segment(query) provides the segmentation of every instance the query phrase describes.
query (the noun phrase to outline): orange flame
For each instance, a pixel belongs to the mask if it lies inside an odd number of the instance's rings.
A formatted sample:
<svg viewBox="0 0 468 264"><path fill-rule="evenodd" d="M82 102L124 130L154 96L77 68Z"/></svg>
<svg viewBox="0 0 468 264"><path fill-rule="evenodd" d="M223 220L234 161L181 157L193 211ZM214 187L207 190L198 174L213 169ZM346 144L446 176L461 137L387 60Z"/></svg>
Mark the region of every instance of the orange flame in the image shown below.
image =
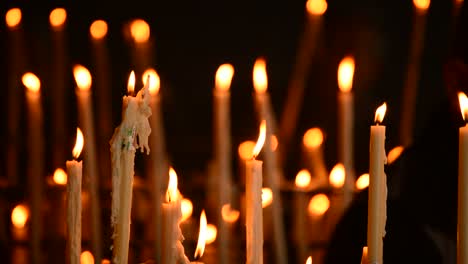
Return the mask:
<svg viewBox="0 0 468 264"><path fill-rule="evenodd" d="M28 72L29 73L25 73L22 77L22 81L23 85L27 88L27 90L32 92L37 93L40 91L40 86L41 84L39 79L35 74Z"/></svg>
<svg viewBox="0 0 468 264"><path fill-rule="evenodd" d="M467 121L468 115L468 98L465 93L461 92L459 92L458 95L459 103L461 112L464 120Z"/></svg>
<svg viewBox="0 0 468 264"><path fill-rule="evenodd" d="M22 13L20 9L18 8L13 8L9 10L8 10L6 14L5 19L6 23L9 28L13 28L19 25L21 22L22 17Z"/></svg>
<svg viewBox="0 0 468 264"><path fill-rule="evenodd" d="M183 222L190 218L192 214L193 210L193 205L191 201L189 199L185 198L181 200L181 207L182 215L181 222Z"/></svg>
<svg viewBox="0 0 468 264"><path fill-rule="evenodd" d="M262 192L261 196L262 200L262 208L265 208L272 204L273 198L273 193L271 189L266 187L264 187L263 189L262 187Z"/></svg>
<svg viewBox="0 0 468 264"><path fill-rule="evenodd" d="M307 130L303 137L303 144L308 148L316 148L320 146L323 143L324 137L323 133L320 128L312 128L308 130Z"/></svg>
<svg viewBox="0 0 468 264"><path fill-rule="evenodd" d="M206 215L204 210L203 209L200 218L200 227L198 240L197 245L194 256L195 258L200 257L202 257L204 252L206 242L207 232L207 222Z"/></svg>
<svg viewBox="0 0 468 264"><path fill-rule="evenodd" d="M304 188L308 187L311 181L311 176L308 170L304 169L301 169L297 174L295 180L295 186L299 188Z"/></svg>
<svg viewBox="0 0 468 264"><path fill-rule="evenodd" d="M232 65L230 64L222 64L218 69L216 73L215 82L215 88L220 91L228 91L230 87L231 83L234 73L234 69Z"/></svg>
<svg viewBox="0 0 468 264"><path fill-rule="evenodd" d="M268 83L266 68L266 61L262 58L258 58L254 64L253 75L254 88L257 93L265 93L267 89Z"/></svg>
<svg viewBox="0 0 468 264"><path fill-rule="evenodd" d="M367 173L363 174L357 179L357 180L355 184L356 189L358 190L362 190L368 187L369 185L369 174Z"/></svg>
<svg viewBox="0 0 468 264"><path fill-rule="evenodd" d="M81 132L80 128L77 128L77 133L76 142L72 152L73 154L73 156L76 160L80 155L84 145L84 139L82 131Z"/></svg>
<svg viewBox="0 0 468 264"><path fill-rule="evenodd" d="M89 90L91 86L92 82L92 78L90 73L89 70L81 65L75 65L73 69L74 77L78 87L81 90Z"/></svg>
<svg viewBox="0 0 468 264"><path fill-rule="evenodd" d="M312 264L312 256L309 256L306 261L306 264Z"/></svg>
<svg viewBox="0 0 468 264"><path fill-rule="evenodd" d="M149 75L150 80L149 91L151 95L155 95L159 92L160 86L160 78L156 71L154 69L150 68L146 70L145 70L142 76L142 81L145 86Z"/></svg>
<svg viewBox="0 0 468 264"><path fill-rule="evenodd" d="M225 204L224 206L223 204L221 211L222 217L225 222L232 223L236 222L239 219L240 213L238 210L235 210L231 208L230 204Z"/></svg>
<svg viewBox="0 0 468 264"><path fill-rule="evenodd" d="M252 158L253 149L254 149L256 143L252 141L245 141L240 144L238 148L238 153L239 157L243 160L247 160Z"/></svg>
<svg viewBox="0 0 468 264"><path fill-rule="evenodd" d="M253 150L253 158L255 159L257 157L261 150L265 142L266 134L266 122L267 121L263 120L260 125L260 130L258 139L256 144Z"/></svg>
<svg viewBox="0 0 468 264"><path fill-rule="evenodd" d="M108 29L107 23L103 20L97 20L93 22L90 27L90 33L93 39L102 39L106 36Z"/></svg>
<svg viewBox="0 0 468 264"><path fill-rule="evenodd" d="M313 196L310 200L308 205L308 209L309 215L314 216L321 216L326 213L330 206L330 201L327 195L323 194L318 194Z"/></svg>
<svg viewBox="0 0 468 264"><path fill-rule="evenodd" d="M327 9L327 2L324 0L308 0L306 4L306 8L309 13L313 15L320 15L324 14Z"/></svg>
<svg viewBox="0 0 468 264"><path fill-rule="evenodd" d="M177 175L175 171L172 167L170 167L169 172L169 179L166 197L166 200L169 202L177 200L178 194L178 182Z"/></svg>
<svg viewBox="0 0 468 264"><path fill-rule="evenodd" d="M206 241L206 245L213 243L216 240L217 236L217 230L216 226L212 224L208 224L207 226Z"/></svg>
<svg viewBox="0 0 468 264"><path fill-rule="evenodd" d="M330 184L335 188L340 188L344 185L345 179L345 169L343 164L339 163L335 165L330 173L329 180Z"/></svg>
<svg viewBox="0 0 468 264"><path fill-rule="evenodd" d="M135 72L133 71L132 70L129 76L127 87L127 91L129 95L133 95L135 87Z"/></svg>
<svg viewBox="0 0 468 264"><path fill-rule="evenodd" d="M430 0L413 0L413 3L416 8L420 11L426 12L425 11L429 8L430 4Z"/></svg>
<svg viewBox="0 0 468 264"><path fill-rule="evenodd" d="M55 184L62 185L66 185L67 183L67 175L63 169L59 168L57 168L54 173L53 176L53 180Z"/></svg>
<svg viewBox="0 0 468 264"><path fill-rule="evenodd" d="M65 9L63 8L57 8L53 10L52 10L49 17L50 24L54 27L58 27L62 26L65 22L67 17L67 13Z"/></svg>
<svg viewBox="0 0 468 264"><path fill-rule="evenodd" d="M397 160L400 156L404 150L404 147L402 146L398 146L394 148L388 153L387 162L387 164L391 164Z"/></svg>
<svg viewBox="0 0 468 264"><path fill-rule="evenodd" d="M338 85L341 92L348 92L350 91L352 87L355 68L355 64L354 59L352 56L345 56L347 57L343 58L339 65L338 70Z"/></svg>
<svg viewBox="0 0 468 264"><path fill-rule="evenodd" d="M387 107L386 103L383 103L382 105L378 107L375 113L375 119L374 119L376 123L382 123L382 122L384 118L386 113Z"/></svg>
<svg viewBox="0 0 468 264"><path fill-rule="evenodd" d="M135 42L140 43L142 43L147 42L150 36L150 28L147 22L141 19L136 19L131 23L130 28L131 35Z"/></svg>
<svg viewBox="0 0 468 264"><path fill-rule="evenodd" d="M91 252L89 251L85 251L81 253L80 258L80 264L94 264L94 258Z"/></svg>
<svg viewBox="0 0 468 264"><path fill-rule="evenodd" d="M11 214L11 220L14 227L19 228L24 228L29 217L29 210L27 206L23 204L18 204L20 205L15 206Z"/></svg>

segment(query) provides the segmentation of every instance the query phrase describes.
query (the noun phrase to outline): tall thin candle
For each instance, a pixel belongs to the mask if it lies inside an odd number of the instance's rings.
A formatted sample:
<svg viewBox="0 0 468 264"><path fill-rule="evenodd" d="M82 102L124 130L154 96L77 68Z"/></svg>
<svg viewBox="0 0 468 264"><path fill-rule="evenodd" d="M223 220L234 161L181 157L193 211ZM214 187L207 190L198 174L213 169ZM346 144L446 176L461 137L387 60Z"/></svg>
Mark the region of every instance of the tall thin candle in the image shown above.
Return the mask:
<svg viewBox="0 0 468 264"><path fill-rule="evenodd" d="M468 190L467 186L468 182L468 124L467 124L459 129L459 157L458 192L458 229L457 252L457 264L468 264ZM461 112L465 123L468 119L468 97L463 93L459 91L458 95Z"/></svg>

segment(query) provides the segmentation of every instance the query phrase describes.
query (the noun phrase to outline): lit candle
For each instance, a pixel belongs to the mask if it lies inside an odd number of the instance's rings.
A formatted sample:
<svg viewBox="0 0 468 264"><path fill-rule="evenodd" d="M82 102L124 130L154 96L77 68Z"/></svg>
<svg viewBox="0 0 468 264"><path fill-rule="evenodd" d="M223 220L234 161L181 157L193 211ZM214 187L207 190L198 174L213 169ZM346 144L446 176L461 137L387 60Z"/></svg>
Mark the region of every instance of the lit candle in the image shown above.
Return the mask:
<svg viewBox="0 0 468 264"><path fill-rule="evenodd" d="M136 71L140 73L147 67L152 64L151 60L153 53L151 49L152 45L150 38L150 26L145 20L141 19L134 19L130 24L130 35L132 39L132 43L133 47L132 52L132 57L133 63L136 67Z"/></svg>
<svg viewBox="0 0 468 264"><path fill-rule="evenodd" d="M365 189L369 186L369 174L367 173L360 175L359 177L356 181L355 185L355 189L358 191L361 191Z"/></svg>
<svg viewBox="0 0 468 264"><path fill-rule="evenodd" d="M68 237L67 242L68 260L70 264L80 264L81 244L81 213L82 209L81 198L82 172L82 161L78 162L77 160L81 153L84 143L83 135L79 127L77 130L77 136L75 145L73 149L73 154L74 160L66 162L67 171L69 176L70 176L67 183L67 223Z"/></svg>
<svg viewBox="0 0 468 264"><path fill-rule="evenodd" d="M148 138L151 132L150 125L148 119L151 114L151 109L149 105L150 97L148 88L149 82L137 93L136 98L130 95L123 97L122 123L116 128L113 136L110 142L111 146L112 178L112 210L111 223L113 230L113 263L124 264L128 262L128 256L130 233L131 212L132 198L132 188L134 173L134 166L135 152L139 147L143 153L146 149L148 155L149 153ZM133 72L130 76L127 88L129 93L132 94L135 84L135 76Z"/></svg>
<svg viewBox="0 0 468 264"><path fill-rule="evenodd" d="M459 160L458 191L458 235L457 246L458 264L468 264L468 191L467 187L468 181L468 124L459 129ZM463 93L459 91L458 95L460 107L463 118L466 122L468 118L468 97Z"/></svg>
<svg viewBox="0 0 468 264"><path fill-rule="evenodd" d="M29 217L29 210L27 206L23 204L18 204L20 205L15 206L11 213L12 233L13 239L19 241L26 241L28 232L26 225L27 222Z"/></svg>
<svg viewBox="0 0 468 264"><path fill-rule="evenodd" d="M78 112L79 122L82 126L87 143L84 154L85 154L84 159L86 164L85 169L85 173L89 180L89 190L91 202L91 213L92 247L97 261L100 262L101 258L102 247L100 214L99 195L99 186L96 149L95 145L93 111L93 107L91 97L91 90L92 78L90 72L84 67L80 65L76 65L73 69L74 76L77 86L76 93L78 101Z"/></svg>
<svg viewBox="0 0 468 264"><path fill-rule="evenodd" d="M27 89L26 94L28 109L28 130L30 133L28 137L28 142L29 150L27 172L31 189L31 194L30 198L31 202L31 227L32 233L31 237L32 247L32 263L40 263L41 247L41 242L42 219L41 215L42 197L42 180L44 169L44 140L42 128L43 121L40 88L40 81L38 77L32 73L25 73L22 78L22 83Z"/></svg>
<svg viewBox="0 0 468 264"><path fill-rule="evenodd" d="M361 264L369 264L368 257L368 248L369 247L365 246L364 245L362 253Z"/></svg>
<svg viewBox="0 0 468 264"><path fill-rule="evenodd" d="M262 161L257 160L255 159L260 152L265 142L266 134L266 122L264 119L260 126L260 130L259 137L253 151L253 156L251 160L246 161L246 242L247 264L259 264L263 263L263 226L262 203Z"/></svg>
<svg viewBox="0 0 468 264"><path fill-rule="evenodd" d="M306 223L307 217L306 218L307 205L307 196L306 192L309 188L311 183L311 176L308 170L303 169L297 173L295 180L295 211L295 222L294 226L295 236L297 243L298 247L297 247L299 259L303 259L306 255L307 249L306 245L307 245Z"/></svg>
<svg viewBox="0 0 468 264"><path fill-rule="evenodd" d="M94 257L90 251L85 251L81 253L80 258L80 264L94 264L95 262L95 261Z"/></svg>
<svg viewBox="0 0 468 264"><path fill-rule="evenodd" d="M353 57L347 55L340 63L338 70L338 84L339 88L338 99L339 112L338 116L339 120L339 141L339 160L343 163L345 171L344 198L343 199L344 207L346 208L352 200L354 188L354 161L353 157L354 127L354 100L353 95L351 92L353 81L354 71L355 65Z"/></svg>
<svg viewBox="0 0 468 264"><path fill-rule="evenodd" d="M306 261L306 264L312 264L312 256L309 256Z"/></svg>
<svg viewBox="0 0 468 264"><path fill-rule="evenodd" d="M314 189L328 186L328 172L326 168L323 156L323 145L324 137L323 133L320 128L312 128L307 130L303 137L303 143L307 158L307 163L310 167L314 180L312 183L311 188Z"/></svg>
<svg viewBox="0 0 468 264"><path fill-rule="evenodd" d="M381 125L386 111L386 102L376 110L375 119L376 125L371 126L370 137L369 175L369 186L368 209L368 229L367 233L368 259L369 263L383 263L383 237L385 236L386 212L387 193L386 178L384 167L386 162L385 143L385 128L387 127Z"/></svg>

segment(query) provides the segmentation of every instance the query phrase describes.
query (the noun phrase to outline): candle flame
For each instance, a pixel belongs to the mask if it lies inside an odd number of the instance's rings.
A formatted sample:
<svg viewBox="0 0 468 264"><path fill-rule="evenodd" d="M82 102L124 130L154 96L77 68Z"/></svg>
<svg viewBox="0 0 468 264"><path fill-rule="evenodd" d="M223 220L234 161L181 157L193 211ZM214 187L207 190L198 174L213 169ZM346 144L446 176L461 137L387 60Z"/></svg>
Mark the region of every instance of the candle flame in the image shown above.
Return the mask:
<svg viewBox="0 0 468 264"><path fill-rule="evenodd" d="M53 182L58 185L66 185L67 183L67 175L63 169L59 168L58 168L54 171L53 178Z"/></svg>
<svg viewBox="0 0 468 264"><path fill-rule="evenodd" d="M20 205L15 206L11 214L11 219L12 223L15 228L24 228L29 217L29 210L27 206L23 204L18 204Z"/></svg>
<svg viewBox="0 0 468 264"><path fill-rule="evenodd" d="M18 8L13 8L9 10L8 10L6 14L5 19L6 23L9 28L13 28L19 25L21 22L22 17L22 13L20 9Z"/></svg>
<svg viewBox="0 0 468 264"><path fill-rule="evenodd" d="M141 19L136 19L131 23L130 28L130 32L132 37L136 43L142 43L147 42L150 36L150 28L147 22Z"/></svg>
<svg viewBox="0 0 468 264"><path fill-rule="evenodd" d="M159 92L160 86L160 78L156 71L154 69L150 68L149 68L145 70L142 76L142 81L145 86L149 76L150 80L149 91L151 95L155 95Z"/></svg>
<svg viewBox="0 0 468 264"><path fill-rule="evenodd" d="M266 68L266 63L265 59L262 58L258 58L255 62L253 72L253 76L254 88L257 93L265 93L267 89L268 83Z"/></svg>
<svg viewBox="0 0 468 264"><path fill-rule="evenodd" d="M200 217L200 224L199 235L197 245L194 256L195 258L202 257L204 252L206 242L207 234L207 221L205 211L203 209Z"/></svg>
<svg viewBox="0 0 468 264"><path fill-rule="evenodd" d="M461 92L459 92L458 95L459 103L461 112L464 120L467 121L468 117L468 98L465 93Z"/></svg>
<svg viewBox="0 0 468 264"><path fill-rule="evenodd" d="M168 185L166 198L168 202L174 201L177 200L178 194L178 182L177 175L175 171L172 167L170 167L169 172L169 180Z"/></svg>
<svg viewBox="0 0 468 264"><path fill-rule="evenodd" d="M355 184L356 189L358 190L362 190L368 187L369 185L369 173L364 173L366 174L362 174L357 180Z"/></svg>
<svg viewBox="0 0 468 264"><path fill-rule="evenodd" d="M306 8L309 13L313 15L320 15L324 14L327 9L327 2L324 0L308 0L306 4Z"/></svg>
<svg viewBox="0 0 468 264"><path fill-rule="evenodd" d="M230 87L231 83L234 73L234 69L232 65L230 64L222 64L218 69L216 73L215 82L215 88L220 91L228 91Z"/></svg>
<svg viewBox="0 0 468 264"><path fill-rule="evenodd" d="M247 160L252 158L253 149L255 148L255 144L257 144L253 141L245 141L240 144L238 148L238 153L239 157L243 160Z"/></svg>
<svg viewBox="0 0 468 264"><path fill-rule="evenodd" d="M402 146L398 146L394 148L388 153L387 160L387 164L391 164L397 160L400 156L404 150L404 147Z"/></svg>
<svg viewBox="0 0 468 264"><path fill-rule="evenodd" d="M67 13L65 9L63 8L55 8L55 9L51 11L49 18L50 23L54 28L61 27L65 22L67 17Z"/></svg>
<svg viewBox="0 0 468 264"><path fill-rule="evenodd" d="M306 261L306 264L312 264L312 256L309 256Z"/></svg>
<svg viewBox="0 0 468 264"><path fill-rule="evenodd" d="M297 174L295 180L295 186L299 188L304 188L308 187L311 181L311 176L308 170L304 169L301 169Z"/></svg>
<svg viewBox="0 0 468 264"><path fill-rule="evenodd" d="M190 218L193 212L193 205L190 199L184 198L181 202L181 209L182 215L181 222L183 222Z"/></svg>
<svg viewBox="0 0 468 264"><path fill-rule="evenodd" d="M72 152L73 154L73 156L76 160L80 155L84 145L84 139L82 131L81 132L80 128L77 128L77 133L76 142Z"/></svg>
<svg viewBox="0 0 468 264"><path fill-rule="evenodd" d="M310 216L321 216L325 214L329 208L330 206L330 201L327 195L323 194L315 194L310 200L308 206L308 211Z"/></svg>
<svg viewBox="0 0 468 264"><path fill-rule="evenodd" d="M420 11L425 11L429 8L430 4L430 0L413 0L413 3L416 8Z"/></svg>
<svg viewBox="0 0 468 264"><path fill-rule="evenodd" d="M303 144L308 148L316 148L320 146L323 143L324 137L323 133L320 128L312 128L308 130L307 130L303 137Z"/></svg>
<svg viewBox="0 0 468 264"><path fill-rule="evenodd" d="M81 253L80 258L80 264L94 264L94 257L90 251L85 251Z"/></svg>
<svg viewBox="0 0 468 264"><path fill-rule="evenodd" d="M330 184L335 188L339 188L343 187L345 180L345 169L343 164L339 163L335 165L330 173L329 180Z"/></svg>
<svg viewBox="0 0 468 264"><path fill-rule="evenodd" d="M97 20L93 22L90 27L90 33L93 39L102 39L106 36L108 29L107 23L103 20Z"/></svg>
<svg viewBox="0 0 468 264"><path fill-rule="evenodd" d="M129 95L133 95L135 87L135 72L133 71L132 70L129 76L127 87L127 91Z"/></svg>
<svg viewBox="0 0 468 264"><path fill-rule="evenodd" d="M28 72L29 73L25 73L22 77L22 81L23 85L28 89L26 90L36 93L38 93L40 89L40 86L41 84L39 79L35 74Z"/></svg>
<svg viewBox="0 0 468 264"><path fill-rule="evenodd" d="M253 150L253 159L255 159L259 154L265 142L266 134L266 121L264 120L263 119L260 125L260 130L258 139L255 146Z"/></svg>
<svg viewBox="0 0 468 264"><path fill-rule="evenodd" d="M262 192L261 196L262 200L262 208L265 208L272 204L273 198L273 193L271 189L266 187L264 187L263 189L262 187Z"/></svg>
<svg viewBox="0 0 468 264"><path fill-rule="evenodd" d="M355 68L355 64L354 59L352 56L346 56L346 57L342 59L339 65L338 70L338 85L341 92L348 92L350 91L352 87Z"/></svg>
<svg viewBox="0 0 468 264"><path fill-rule="evenodd" d="M375 113L375 119L374 119L376 123L382 123L386 113L387 107L386 103L383 103L382 105L378 107Z"/></svg>
<svg viewBox="0 0 468 264"><path fill-rule="evenodd" d="M75 65L73 69L73 72L75 80L79 89L82 90L89 90L91 86L92 82L92 78L90 73L88 69L81 65Z"/></svg>
<svg viewBox="0 0 468 264"><path fill-rule="evenodd" d="M236 222L239 219L240 213L239 211L231 208L230 204L225 204L224 206L223 204L221 211L222 217L225 222L232 223Z"/></svg>
<svg viewBox="0 0 468 264"><path fill-rule="evenodd" d="M216 240L217 236L217 228L216 226L212 224L208 224L207 226L206 241L206 245L213 243Z"/></svg>
<svg viewBox="0 0 468 264"><path fill-rule="evenodd" d="M361 263L369 263L368 258L368 247L366 246L363 247L362 256Z"/></svg>

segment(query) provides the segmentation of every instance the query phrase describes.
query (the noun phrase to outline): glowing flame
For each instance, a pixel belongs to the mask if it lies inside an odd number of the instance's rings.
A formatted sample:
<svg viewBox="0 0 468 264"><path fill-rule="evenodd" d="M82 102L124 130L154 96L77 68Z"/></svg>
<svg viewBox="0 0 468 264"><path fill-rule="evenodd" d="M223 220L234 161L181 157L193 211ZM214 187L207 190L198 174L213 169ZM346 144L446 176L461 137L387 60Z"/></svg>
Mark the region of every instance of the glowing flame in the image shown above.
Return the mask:
<svg viewBox="0 0 468 264"><path fill-rule="evenodd" d="M40 81L38 77L34 74L29 72L27 73L25 73L22 77L22 81L23 85L27 88L27 90L35 93L39 92L40 88Z"/></svg>
<svg viewBox="0 0 468 264"><path fill-rule="evenodd" d="M203 209L200 218L200 227L198 240L197 245L194 256L195 258L202 257L204 252L206 242L207 234L207 222L206 215L204 210Z"/></svg>
<svg viewBox="0 0 468 264"><path fill-rule="evenodd" d="M238 154L241 159L246 160L251 159L252 157L253 150L255 147L255 145L256 143L252 141L246 141L242 143L241 143L238 148Z"/></svg>
<svg viewBox="0 0 468 264"><path fill-rule="evenodd" d="M295 186L299 188L303 188L308 187L311 181L311 176L309 172L305 168L297 173L295 180Z"/></svg>
<svg viewBox="0 0 468 264"><path fill-rule="evenodd" d="M266 134L266 122L267 121L263 120L260 125L260 130L258 139L256 144L253 150L253 158L255 159L257 157L261 150L265 142Z"/></svg>
<svg viewBox="0 0 468 264"><path fill-rule="evenodd" d="M306 4L306 8L309 13L313 15L320 15L324 14L327 9L327 2L324 0L308 0Z"/></svg>
<svg viewBox="0 0 468 264"><path fill-rule="evenodd" d="M236 222L239 219L240 213L239 211L231 208L230 204L225 204L224 206L223 204L221 211L222 217L225 222L232 223Z"/></svg>
<svg viewBox="0 0 468 264"><path fill-rule="evenodd" d="M136 19L131 23L130 28L131 35L135 42L140 43L142 43L147 42L150 36L150 28L147 22L141 19Z"/></svg>
<svg viewBox="0 0 468 264"><path fill-rule="evenodd" d="M190 218L192 214L193 210L193 205L191 201L189 199L185 198L183 200L182 198L181 205L182 216L181 221L183 222Z"/></svg>
<svg viewBox="0 0 468 264"><path fill-rule="evenodd" d="M312 264L312 256L309 256L306 261L306 264Z"/></svg>
<svg viewBox="0 0 468 264"><path fill-rule="evenodd" d="M330 184L335 188L340 188L344 185L345 179L345 169L343 165L344 164L339 163L335 165L330 173L329 180Z"/></svg>
<svg viewBox="0 0 468 264"><path fill-rule="evenodd" d="M128 94L132 95L134 93L135 85L135 75L134 71L132 71L129 76L127 87L127 90Z"/></svg>
<svg viewBox="0 0 468 264"><path fill-rule="evenodd" d="M18 8L13 8L9 10L8 10L7 14L6 12L5 20L8 27L13 28L19 25L21 21L22 17L22 14L20 9Z"/></svg>
<svg viewBox="0 0 468 264"><path fill-rule="evenodd" d="M67 175L63 169L59 168L57 168L54 173L53 176L53 180L55 184L62 185L66 185L67 183Z"/></svg>
<svg viewBox="0 0 468 264"><path fill-rule="evenodd" d="M74 158L77 159L80 155L84 145L84 139L82 131L81 132L80 128L77 128L77 133L76 142L72 152Z"/></svg>
<svg viewBox="0 0 468 264"><path fill-rule="evenodd" d="M268 84L267 74L266 69L266 63L264 59L262 58L258 58L254 64L253 75L254 88L257 93L262 93L266 92Z"/></svg>
<svg viewBox="0 0 468 264"><path fill-rule="evenodd" d="M232 65L230 64L222 64L218 69L216 73L215 82L215 88L221 91L225 91L229 90L234 73L234 69Z"/></svg>
<svg viewBox="0 0 468 264"><path fill-rule="evenodd" d="M369 174L367 173L363 174L362 174L357 180L355 184L357 190L362 190L368 187L369 185Z"/></svg>
<svg viewBox="0 0 468 264"><path fill-rule="evenodd" d="M90 27L90 33L93 39L102 39L106 36L108 29L107 23L103 20L97 20L93 22Z"/></svg>
<svg viewBox="0 0 468 264"><path fill-rule="evenodd" d="M375 113L375 119L374 119L376 123L382 123L382 122L384 118L386 113L387 107L386 103L383 103L382 105L378 107Z"/></svg>
<svg viewBox="0 0 468 264"><path fill-rule="evenodd" d="M327 195L323 194L318 194L313 196L310 200L308 205L308 209L309 215L314 216L321 216L326 213L330 206L330 201Z"/></svg>
<svg viewBox="0 0 468 264"><path fill-rule="evenodd" d="M52 10L49 17L50 24L54 27L58 27L62 26L65 22L67 17L67 13L65 9L63 8L57 8L53 10Z"/></svg>
<svg viewBox="0 0 468 264"><path fill-rule="evenodd" d="M416 8L421 11L425 11L429 8L430 4L430 0L413 0L413 3Z"/></svg>
<svg viewBox="0 0 468 264"><path fill-rule="evenodd" d="M314 148L318 147L323 143L324 137L323 133L320 128L312 128L308 130L307 130L303 137L303 144L308 148Z"/></svg>
<svg viewBox="0 0 468 264"><path fill-rule="evenodd" d="M89 251L85 251L81 253L80 258L80 264L94 264L94 258L91 252Z"/></svg>
<svg viewBox="0 0 468 264"><path fill-rule="evenodd" d="M150 68L146 70L145 70L142 76L142 81L145 86L149 75L150 78L150 82L149 91L151 95L155 95L159 92L160 86L160 78L156 71L154 69Z"/></svg>
<svg viewBox="0 0 468 264"><path fill-rule="evenodd" d="M273 193L271 189L266 187L264 187L263 189L262 187L262 192L261 196L262 200L262 208L266 208L267 207L272 203L273 199Z"/></svg>
<svg viewBox="0 0 468 264"><path fill-rule="evenodd" d="M468 117L468 98L465 93L461 92L459 92L458 95L459 103L461 112L464 120L467 121Z"/></svg>
<svg viewBox="0 0 468 264"><path fill-rule="evenodd" d="M402 146L398 146L394 148L388 153L387 160L387 164L391 164L397 160L400 156L404 150L404 147Z"/></svg>
<svg viewBox="0 0 468 264"><path fill-rule="evenodd" d="M24 228L29 217L29 210L27 206L22 204L15 206L11 214L11 220L14 227L19 228Z"/></svg>
<svg viewBox="0 0 468 264"><path fill-rule="evenodd" d="M361 263L368 263L368 247L366 246L363 247L362 256Z"/></svg>
<svg viewBox="0 0 468 264"><path fill-rule="evenodd" d="M339 65L338 70L338 84L340 91L345 92L349 92L352 88L354 72L355 68L354 58L350 56L346 56L348 57L343 58Z"/></svg>
<svg viewBox="0 0 468 264"><path fill-rule="evenodd" d="M178 182L177 175L175 171L172 167L170 167L169 172L169 180L168 185L166 198L168 202L174 201L177 199L178 195Z"/></svg>
<svg viewBox="0 0 468 264"><path fill-rule="evenodd" d="M272 151L276 151L277 148L279 143L278 144L278 140L276 136L277 135L272 135L271 137L270 146L271 144L271 149Z"/></svg>
<svg viewBox="0 0 468 264"><path fill-rule="evenodd" d="M208 224L207 226L206 241L206 245L213 243L216 239L217 235L217 230L216 226L212 224Z"/></svg>
<svg viewBox="0 0 468 264"><path fill-rule="evenodd" d="M89 90L91 86L92 82L92 78L90 73L88 69L80 65L76 65L73 69L74 77L78 87L81 90Z"/></svg>

